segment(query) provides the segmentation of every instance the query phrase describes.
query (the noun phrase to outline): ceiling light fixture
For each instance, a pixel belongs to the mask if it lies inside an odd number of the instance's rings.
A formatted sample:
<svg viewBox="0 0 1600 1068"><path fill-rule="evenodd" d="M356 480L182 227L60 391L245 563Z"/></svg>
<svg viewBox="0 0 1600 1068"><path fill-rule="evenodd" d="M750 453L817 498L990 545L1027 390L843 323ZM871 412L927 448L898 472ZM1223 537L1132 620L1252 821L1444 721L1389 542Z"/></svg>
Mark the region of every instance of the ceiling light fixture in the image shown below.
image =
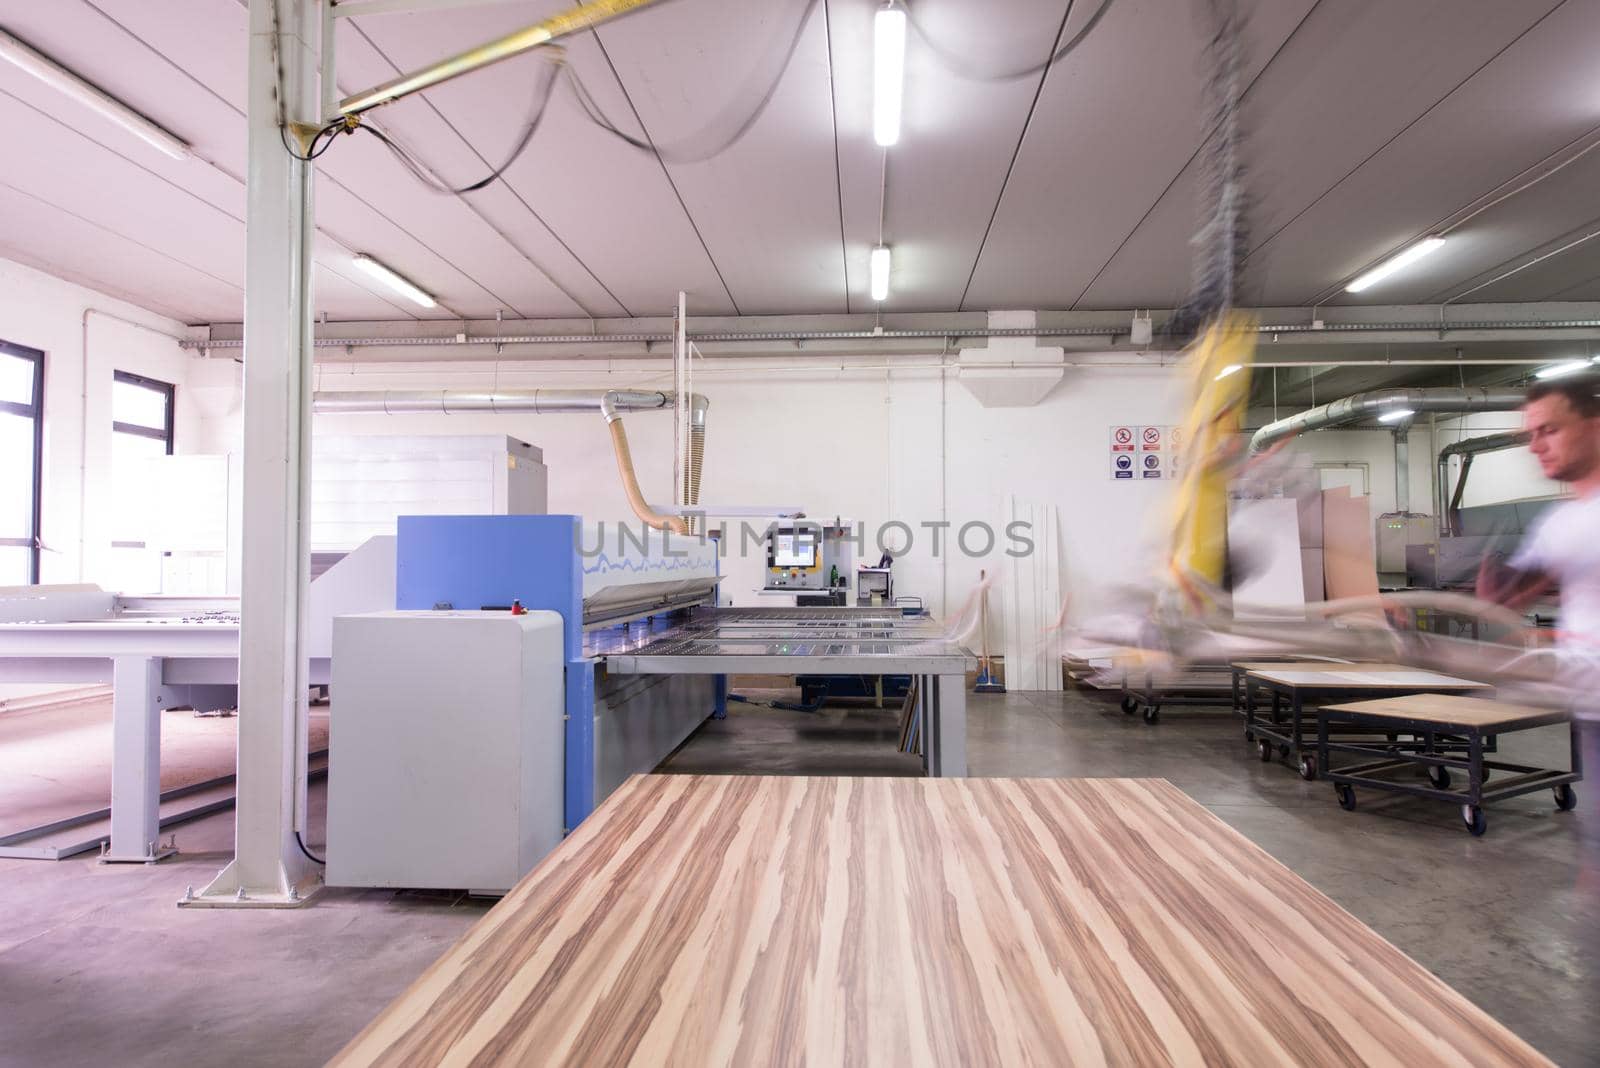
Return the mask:
<svg viewBox="0 0 1600 1068"><path fill-rule="evenodd" d="M378 261L364 254L359 254L354 257L355 265L396 292L425 308L432 308L437 305L433 297L402 276Z"/></svg>
<svg viewBox="0 0 1600 1068"><path fill-rule="evenodd" d="M906 16L904 11L887 5L876 12L874 23L874 135L877 145L886 147L893 145L899 140L903 89L906 30Z"/></svg>
<svg viewBox="0 0 1600 1068"><path fill-rule="evenodd" d="M1215 381L1220 381L1243 369L1241 364L1230 364L1221 369L1215 377Z"/></svg>
<svg viewBox="0 0 1600 1068"><path fill-rule="evenodd" d="M1410 418L1416 414L1414 410L1405 408L1397 408L1388 410L1378 415L1378 421L1384 423L1395 423Z"/></svg>
<svg viewBox="0 0 1600 1068"><path fill-rule="evenodd" d="M29 74L115 123L173 159L181 160L190 156L190 148L186 143L133 109L3 30L0 30L0 59L5 59Z"/></svg>
<svg viewBox="0 0 1600 1068"><path fill-rule="evenodd" d="M1399 270L1413 263L1434 251L1444 243L1444 237L1429 236L1363 274L1347 285L1346 291L1355 293L1364 291Z"/></svg>
<svg viewBox="0 0 1600 1068"><path fill-rule="evenodd" d="M1551 379L1575 373L1589 368L1592 364L1587 360L1570 360L1543 368L1534 373L1534 377L1538 379Z"/></svg>
<svg viewBox="0 0 1600 1068"><path fill-rule="evenodd" d="M870 260L870 292L872 300L880 302L885 300L888 296L891 261L891 253L888 247L880 245L872 250Z"/></svg>

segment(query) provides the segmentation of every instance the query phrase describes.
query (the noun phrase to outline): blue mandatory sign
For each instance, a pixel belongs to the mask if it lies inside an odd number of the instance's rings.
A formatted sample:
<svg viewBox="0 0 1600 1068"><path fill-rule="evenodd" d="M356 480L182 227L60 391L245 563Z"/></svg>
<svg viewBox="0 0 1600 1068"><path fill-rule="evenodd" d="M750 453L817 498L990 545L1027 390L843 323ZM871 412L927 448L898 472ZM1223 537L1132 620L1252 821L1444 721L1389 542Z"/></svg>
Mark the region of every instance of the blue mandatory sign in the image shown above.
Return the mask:
<svg viewBox="0 0 1600 1068"><path fill-rule="evenodd" d="M1133 465L1133 458L1128 455L1119 455L1114 458L1114 467L1113 476L1117 479L1130 479L1134 478Z"/></svg>
<svg viewBox="0 0 1600 1068"><path fill-rule="evenodd" d="M1160 467L1160 458L1156 455L1146 455L1144 459L1144 469L1142 473L1144 479L1159 479L1163 476Z"/></svg>

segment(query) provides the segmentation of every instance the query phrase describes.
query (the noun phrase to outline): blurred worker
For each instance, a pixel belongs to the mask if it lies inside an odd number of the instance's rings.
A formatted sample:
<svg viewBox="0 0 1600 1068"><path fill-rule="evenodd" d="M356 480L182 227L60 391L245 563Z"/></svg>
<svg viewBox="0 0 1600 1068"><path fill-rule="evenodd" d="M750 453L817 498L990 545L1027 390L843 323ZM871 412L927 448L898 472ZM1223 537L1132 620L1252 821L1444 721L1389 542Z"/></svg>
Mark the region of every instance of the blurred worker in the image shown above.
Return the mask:
<svg viewBox="0 0 1600 1068"><path fill-rule="evenodd" d="M1529 447L1547 478L1570 484L1575 497L1549 507L1505 567L1486 559L1479 573L1478 596L1515 608L1524 608L1555 587L1561 592L1560 646L1577 669L1589 668L1600 674L1600 395L1600 373L1583 373L1536 383L1529 388L1523 410L1525 427L1530 436Z"/></svg>
<svg viewBox="0 0 1600 1068"><path fill-rule="evenodd" d="M1586 372L1535 383L1529 388L1522 412L1531 450L1547 478L1570 484L1575 497L1547 508L1507 566L1486 559L1479 572L1478 596L1515 608L1525 607L1553 588L1559 589L1558 678L1570 689L1576 721L1584 766L1600 769L1600 394L1600 374Z"/></svg>

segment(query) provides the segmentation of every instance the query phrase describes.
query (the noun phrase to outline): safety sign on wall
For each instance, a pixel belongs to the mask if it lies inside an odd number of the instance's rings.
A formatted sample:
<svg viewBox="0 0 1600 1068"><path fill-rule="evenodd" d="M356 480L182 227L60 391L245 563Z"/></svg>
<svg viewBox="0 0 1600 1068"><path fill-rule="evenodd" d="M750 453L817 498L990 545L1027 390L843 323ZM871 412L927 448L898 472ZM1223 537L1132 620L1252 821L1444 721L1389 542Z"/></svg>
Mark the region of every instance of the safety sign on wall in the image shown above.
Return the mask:
<svg viewBox="0 0 1600 1068"><path fill-rule="evenodd" d="M1115 425L1110 428L1111 477L1115 480L1141 481L1148 480L1172 479L1177 477L1180 428L1168 425Z"/></svg>

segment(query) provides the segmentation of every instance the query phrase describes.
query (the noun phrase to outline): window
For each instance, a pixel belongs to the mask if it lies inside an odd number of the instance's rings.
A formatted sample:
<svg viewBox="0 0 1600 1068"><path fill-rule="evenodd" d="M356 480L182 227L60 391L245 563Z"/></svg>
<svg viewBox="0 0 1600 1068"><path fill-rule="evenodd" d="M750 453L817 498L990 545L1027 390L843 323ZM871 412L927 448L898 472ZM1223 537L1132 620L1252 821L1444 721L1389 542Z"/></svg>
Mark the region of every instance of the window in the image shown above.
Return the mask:
<svg viewBox="0 0 1600 1068"><path fill-rule="evenodd" d="M155 500L157 480L150 458L172 454L175 386L119 370L114 375L112 394L112 468L115 509L112 530L112 588L121 593L156 593L162 590L162 560L159 547L147 546L141 519L161 503Z"/></svg>
<svg viewBox="0 0 1600 1068"><path fill-rule="evenodd" d="M43 353L0 341L0 456L6 459L0 466L0 586L33 584L39 582L40 520L42 485L42 453Z"/></svg>

